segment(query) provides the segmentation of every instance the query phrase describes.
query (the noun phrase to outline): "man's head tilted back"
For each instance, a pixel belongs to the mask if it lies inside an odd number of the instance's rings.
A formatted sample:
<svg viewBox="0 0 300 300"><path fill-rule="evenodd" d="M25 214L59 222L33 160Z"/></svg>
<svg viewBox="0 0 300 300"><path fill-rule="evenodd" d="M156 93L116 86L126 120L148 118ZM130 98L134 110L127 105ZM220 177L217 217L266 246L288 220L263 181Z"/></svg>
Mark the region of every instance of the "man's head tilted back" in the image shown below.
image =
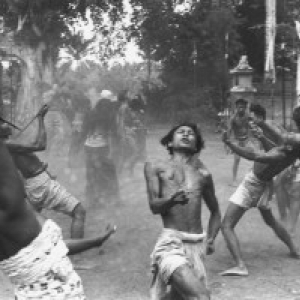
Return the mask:
<svg viewBox="0 0 300 300"><path fill-rule="evenodd" d="M191 151L193 154L200 153L200 152L204 147L204 141L203 139L200 131L196 124L188 122L183 122L178 125L173 127L160 141L163 146L167 148L167 149L171 155L174 153L174 138L176 134L181 134L181 131L185 129L189 129L192 131L195 138L195 142L192 148L192 144L187 144L191 141L185 141L187 142L186 149ZM183 148L185 147L184 145Z"/></svg>

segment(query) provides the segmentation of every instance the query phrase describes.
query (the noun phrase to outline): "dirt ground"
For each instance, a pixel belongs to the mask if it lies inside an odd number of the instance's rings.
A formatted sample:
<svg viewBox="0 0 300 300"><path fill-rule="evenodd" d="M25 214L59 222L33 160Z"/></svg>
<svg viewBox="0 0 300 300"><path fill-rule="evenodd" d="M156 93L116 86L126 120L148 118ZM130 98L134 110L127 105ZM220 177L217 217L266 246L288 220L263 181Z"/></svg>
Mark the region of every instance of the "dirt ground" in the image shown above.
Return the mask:
<svg viewBox="0 0 300 300"><path fill-rule="evenodd" d="M142 169L142 163L136 168L136 175L131 178L122 178L121 185L123 206L117 207L106 205L88 212L86 230L86 236L91 236L103 231L107 223L112 222L118 225L117 233L104 245L99 255L99 249L92 249L79 257L74 261L91 268L77 271L81 274L88 300L110 300L114 299L127 300L142 300L149 299L149 287L151 279L149 264L149 257L157 237L161 229L161 222L158 216L153 216L150 212L147 201ZM254 209L248 212L237 227L237 232L240 239L244 257L249 267L250 275L246 278L222 277L217 274L232 265L232 260L221 234L216 239L216 251L214 255L207 257L207 268L213 300L300 300L300 280L299 273L300 261L289 258L287 249L264 224L257 210ZM203 131L206 142L206 147L201 155L202 159L213 174L217 194L223 215L227 206L227 200L235 188L229 185L231 177L232 156L225 154L219 135L212 129ZM84 170L79 168L70 174L66 167L66 158L62 156L57 156L49 159L50 170L58 176L58 180L77 196L84 201L83 191L84 187ZM150 132L147 145L149 159L165 157L166 153L158 143L158 138L163 134L164 130ZM6 278L0 272L0 300L13 300L13 295L11 286ZM64 216L47 212L46 215L56 220L63 228L64 233L67 238L69 233L70 220ZM250 162L242 161L239 176L239 181L251 165ZM204 224L208 223L208 210L204 209ZM274 211L277 217L276 206L273 202ZM299 234L296 239L300 245Z"/></svg>

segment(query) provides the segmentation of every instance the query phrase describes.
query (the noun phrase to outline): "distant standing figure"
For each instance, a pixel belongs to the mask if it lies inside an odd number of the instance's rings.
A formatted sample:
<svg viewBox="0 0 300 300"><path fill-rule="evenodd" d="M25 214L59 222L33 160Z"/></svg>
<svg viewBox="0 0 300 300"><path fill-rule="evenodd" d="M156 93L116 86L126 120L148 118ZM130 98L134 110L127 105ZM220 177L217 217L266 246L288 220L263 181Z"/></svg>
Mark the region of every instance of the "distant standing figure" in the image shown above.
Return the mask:
<svg viewBox="0 0 300 300"><path fill-rule="evenodd" d="M116 112L111 101L115 99L115 98L111 91L103 90L99 96L98 101L95 102L95 106L86 114L83 125L83 135L85 139L86 169L86 197L88 201L92 206L98 203L116 203L120 201L119 186L116 170L114 163L111 156L112 147L111 146L112 136L116 130Z"/></svg>
<svg viewBox="0 0 300 300"><path fill-rule="evenodd" d="M135 128L134 123L134 114L129 104L131 100L128 97L126 92L120 100L121 100L120 106L118 110L117 117L117 126L118 134L120 138L120 144L119 159L117 167L119 173L124 172L131 163L131 159L134 162L136 153L137 145Z"/></svg>
<svg viewBox="0 0 300 300"><path fill-rule="evenodd" d="M124 169L127 170L130 175L134 175L134 170L136 165L139 161L144 163L146 158L146 140L147 130L146 126L145 117L144 104L141 98L138 96L129 101L129 105L130 111L127 112L128 115L125 119L125 130L123 140L123 146L125 151L124 160Z"/></svg>
<svg viewBox="0 0 300 300"><path fill-rule="evenodd" d="M247 106L248 102L244 99L240 98L240 99L236 100L235 104L236 106L236 110L232 117L230 118L228 132L228 136L230 137L232 133L239 146L244 147L249 145L249 127L248 120L249 116L247 112ZM238 169L240 162L240 156L234 153L234 158L232 174L232 185L236 185Z"/></svg>
<svg viewBox="0 0 300 300"><path fill-rule="evenodd" d="M71 130L72 130L69 149L68 162L68 166L71 168L75 168L79 166L81 161L81 154L83 147L83 143L81 138L83 125L83 112L76 112L74 116L74 118L71 125Z"/></svg>

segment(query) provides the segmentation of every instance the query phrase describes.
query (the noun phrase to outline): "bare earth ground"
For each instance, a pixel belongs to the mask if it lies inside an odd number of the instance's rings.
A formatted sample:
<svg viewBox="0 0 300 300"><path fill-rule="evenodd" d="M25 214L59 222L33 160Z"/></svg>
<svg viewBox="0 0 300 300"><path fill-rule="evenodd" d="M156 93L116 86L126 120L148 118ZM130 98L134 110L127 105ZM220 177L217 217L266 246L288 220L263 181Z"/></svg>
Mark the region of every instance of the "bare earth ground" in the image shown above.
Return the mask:
<svg viewBox="0 0 300 300"><path fill-rule="evenodd" d="M142 163L136 168L136 174L134 178L123 178L121 185L124 205L116 208L109 206L101 207L88 212L87 218L86 235L91 236L103 231L108 222L115 222L118 226L117 233L104 246L100 255L97 249L91 250L80 256L80 263L94 268L78 271L81 275L88 299L93 300L110 300L114 299L127 300L142 300L149 299L149 286L151 279L149 264L149 256L161 228L160 218L150 213L147 202L142 170ZM245 259L249 267L250 276L246 278L222 277L217 273L231 266L232 261L221 234L217 237L215 254L207 258L207 267L213 300L254 300L258 299L271 300L300 300L300 279L299 275L300 261L289 258L287 248L279 241L275 237L272 231L265 226L258 212L254 208L244 218L237 227ZM211 171L213 175L216 187L216 191L223 215L227 206L227 199L235 189L229 185L231 177L232 156L225 154L219 135L212 130L205 130L206 148L201 155L202 159ZM58 177L59 181L84 202L83 192L84 186L84 169L76 169L71 175L66 172L66 158L62 156L52 156L49 160L50 168ZM148 143L148 153L150 159L167 156L165 152L158 143L158 138L166 131L156 131L149 134ZM13 296L11 286L6 278L0 272L0 300L12 300ZM64 235L68 238L70 221L67 217L53 213L45 213L54 219L63 227ZM250 166L250 162L242 161L239 176L240 180ZM204 209L205 225L207 222L208 210ZM274 210L277 216L276 206L274 202ZM299 235L296 242L300 244Z"/></svg>

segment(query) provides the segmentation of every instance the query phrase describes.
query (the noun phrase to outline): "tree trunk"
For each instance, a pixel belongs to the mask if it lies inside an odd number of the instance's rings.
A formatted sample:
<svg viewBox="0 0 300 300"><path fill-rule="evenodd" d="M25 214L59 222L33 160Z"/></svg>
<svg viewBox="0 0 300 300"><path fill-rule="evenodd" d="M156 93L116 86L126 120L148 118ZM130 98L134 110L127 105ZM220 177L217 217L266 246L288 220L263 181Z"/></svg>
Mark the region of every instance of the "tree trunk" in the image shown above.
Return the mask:
<svg viewBox="0 0 300 300"><path fill-rule="evenodd" d="M298 50L297 59L297 67L296 84L296 102L297 100L296 104L299 105L300 105L300 50Z"/></svg>
<svg viewBox="0 0 300 300"><path fill-rule="evenodd" d="M42 88L43 84L47 84L52 87L53 81L53 64L50 59L42 61L42 57L45 47L44 43L40 43L37 48L31 48L25 45L20 46L19 51L19 56L23 63L21 67L21 86L17 97L16 108L16 122L20 127L24 127L34 116L43 104L43 92ZM30 126L26 132L30 133L34 128L36 126Z"/></svg>

